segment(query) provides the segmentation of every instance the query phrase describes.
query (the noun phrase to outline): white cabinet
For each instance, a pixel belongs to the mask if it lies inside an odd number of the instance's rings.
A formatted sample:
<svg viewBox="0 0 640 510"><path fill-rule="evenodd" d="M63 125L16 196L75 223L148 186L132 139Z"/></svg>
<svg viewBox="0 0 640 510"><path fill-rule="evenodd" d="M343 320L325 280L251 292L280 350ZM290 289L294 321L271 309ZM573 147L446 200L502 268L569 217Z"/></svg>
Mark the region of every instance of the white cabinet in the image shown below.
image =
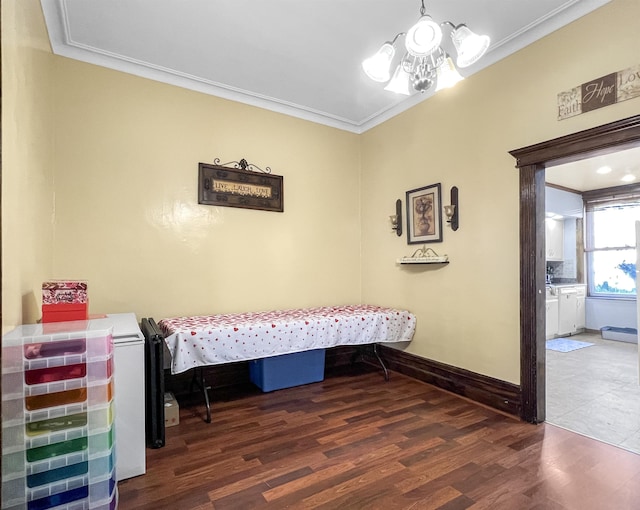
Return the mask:
<svg viewBox="0 0 640 510"><path fill-rule="evenodd" d="M563 260L564 227L564 221L547 218L545 221L545 233L546 255L546 260L557 261Z"/></svg>
<svg viewBox="0 0 640 510"><path fill-rule="evenodd" d="M586 328L585 302L586 298L586 286L582 285L576 287L576 330L581 330Z"/></svg>
<svg viewBox="0 0 640 510"><path fill-rule="evenodd" d="M549 339L558 336L562 336L574 334L586 328L585 304L586 294L586 285L582 284L570 285L547 287L546 296L546 338Z"/></svg>
<svg viewBox="0 0 640 510"><path fill-rule="evenodd" d="M107 317L113 325L115 376L115 430L117 439L116 444L116 472L118 481L146 473L145 412L145 379L144 338L138 326L136 317L134 313L107 314Z"/></svg>
<svg viewBox="0 0 640 510"><path fill-rule="evenodd" d="M546 305L546 339L550 339L555 337L558 333L559 315L558 299L554 296L552 296L547 292Z"/></svg>
<svg viewBox="0 0 640 510"><path fill-rule="evenodd" d="M558 290L559 310L558 335L567 335L576 332L576 314L577 310L576 299L577 290L573 287L560 287Z"/></svg>
<svg viewBox="0 0 640 510"><path fill-rule="evenodd" d="M585 306L586 292L586 285L580 284L575 285L570 285L554 287L557 298L557 309L558 313L556 334L560 336L573 334L586 328ZM549 325L547 325L547 339L549 336ZM548 297L547 298L547 308L549 308Z"/></svg>

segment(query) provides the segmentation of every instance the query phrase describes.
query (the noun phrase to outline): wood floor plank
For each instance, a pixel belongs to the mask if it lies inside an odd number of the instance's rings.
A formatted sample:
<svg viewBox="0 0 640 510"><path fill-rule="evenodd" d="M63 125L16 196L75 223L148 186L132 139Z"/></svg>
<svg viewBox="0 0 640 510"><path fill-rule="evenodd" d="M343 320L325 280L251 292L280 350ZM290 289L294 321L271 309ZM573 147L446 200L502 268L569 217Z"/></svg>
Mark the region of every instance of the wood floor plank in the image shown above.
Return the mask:
<svg viewBox="0 0 640 510"><path fill-rule="evenodd" d="M213 423L203 423L204 406L190 397L180 402L180 424L166 429L166 447L147 451L147 474L119 483L119 509L222 510L271 509L476 510L637 510L640 506L640 456L549 425L533 425L394 372L386 384L379 373L358 369L353 373L329 373L323 382L267 393L248 387L224 390L223 399L217 400L213 391Z"/></svg>
<svg viewBox="0 0 640 510"><path fill-rule="evenodd" d="M303 506L310 508L320 508L329 506L329 508L350 508L340 501L345 499L345 495L361 500L358 496L359 492L370 490L370 486L378 482L391 474L402 471L404 468L400 463L379 463L376 465L357 468L347 472L349 479L343 481L314 494L308 497L303 500Z"/></svg>
<svg viewBox="0 0 640 510"><path fill-rule="evenodd" d="M267 501L275 501L297 493L297 497L293 498L294 501L315 493L315 489L311 489L324 483L328 480L332 480L340 475L350 471L356 467L350 463L336 463L325 468L314 470L303 478L283 484L279 486L265 491L263 495Z"/></svg>

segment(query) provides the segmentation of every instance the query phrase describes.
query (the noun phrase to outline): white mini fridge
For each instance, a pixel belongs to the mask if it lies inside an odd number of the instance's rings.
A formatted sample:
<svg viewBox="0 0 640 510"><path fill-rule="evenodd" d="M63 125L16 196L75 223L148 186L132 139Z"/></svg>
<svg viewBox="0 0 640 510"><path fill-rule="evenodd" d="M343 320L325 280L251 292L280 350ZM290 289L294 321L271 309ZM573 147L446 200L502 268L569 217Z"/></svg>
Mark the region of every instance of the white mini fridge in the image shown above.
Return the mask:
<svg viewBox="0 0 640 510"><path fill-rule="evenodd" d="M107 314L113 325L115 380L115 412L116 472L118 481L140 475L146 472L145 451L145 379L144 338L134 313L121 313L119 314Z"/></svg>

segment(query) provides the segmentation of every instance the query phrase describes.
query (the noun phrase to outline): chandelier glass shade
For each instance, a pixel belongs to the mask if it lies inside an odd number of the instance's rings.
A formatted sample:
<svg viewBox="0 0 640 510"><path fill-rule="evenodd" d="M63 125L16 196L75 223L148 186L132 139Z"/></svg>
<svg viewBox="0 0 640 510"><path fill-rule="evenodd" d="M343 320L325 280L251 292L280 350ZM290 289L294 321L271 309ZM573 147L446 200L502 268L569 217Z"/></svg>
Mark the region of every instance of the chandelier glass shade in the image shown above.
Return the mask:
<svg viewBox="0 0 640 510"><path fill-rule="evenodd" d="M372 80L379 82L384 82L388 81L390 76L389 69L392 61L395 55L395 48L392 43L387 42L371 57L363 61L362 65L365 72Z"/></svg>
<svg viewBox="0 0 640 510"><path fill-rule="evenodd" d="M457 62L458 67L464 68L470 66L481 58L488 49L490 42L490 38L485 35L478 35L474 33L463 24L453 30L451 36L458 55Z"/></svg>
<svg viewBox="0 0 640 510"><path fill-rule="evenodd" d="M375 54L363 61L362 66L366 74L373 80L379 82L388 82L384 89L400 94L409 95L414 91L423 92L436 85L436 91L453 86L463 78L455 67L462 68L467 67L478 61L489 48L490 40L488 36L475 34L465 24L455 25L448 21L438 24L427 14L422 0L421 17L408 31L397 34L392 41L386 41ZM451 41L457 55L456 64L442 46L443 34L442 27L451 28ZM397 40L404 35L405 52L392 75L390 70L395 58Z"/></svg>
<svg viewBox="0 0 640 510"><path fill-rule="evenodd" d="M409 29L405 36L405 46L409 54L416 57L425 57L430 55L439 46L442 39L442 31L439 25L433 21L430 16L426 15L420 18L418 22Z"/></svg>

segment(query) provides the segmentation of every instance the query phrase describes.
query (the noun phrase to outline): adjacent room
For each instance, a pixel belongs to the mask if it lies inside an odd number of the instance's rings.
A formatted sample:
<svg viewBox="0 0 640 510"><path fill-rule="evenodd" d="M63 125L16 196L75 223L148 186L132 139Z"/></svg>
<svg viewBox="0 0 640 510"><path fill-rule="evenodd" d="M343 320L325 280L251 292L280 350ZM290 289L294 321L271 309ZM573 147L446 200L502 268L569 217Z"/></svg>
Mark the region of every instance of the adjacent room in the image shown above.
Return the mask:
<svg viewBox="0 0 640 510"><path fill-rule="evenodd" d="M640 498L640 426L611 424L612 416L640 416L637 343L606 339L637 327L635 233L616 244L596 245L588 216L599 216L609 184L586 188L557 178L566 164L634 149L625 173L638 177L640 137L640 3L636 0L550 0L543 2L414 0L341 2L6 0L1 4L2 80L1 211L3 508L197 509L250 508L477 508L632 509ZM623 248L616 281L601 278L592 261L606 256ZM594 344L565 352L546 349L551 339ZM588 401L586 386L615 404L610 410ZM638 184L628 181L626 203L638 205ZM82 314L81 326L66 327L68 310ZM589 360L604 369L579 366L602 349L606 357ZM554 222L562 227L549 236L544 226ZM595 373L607 372L611 380L597 383Z"/></svg>
<svg viewBox="0 0 640 510"><path fill-rule="evenodd" d="M638 348L637 335L635 222L640 218L640 206L637 183L640 164L640 149L632 148L546 169L546 209L545 213L546 259L547 421L633 451L640 452Z"/></svg>

